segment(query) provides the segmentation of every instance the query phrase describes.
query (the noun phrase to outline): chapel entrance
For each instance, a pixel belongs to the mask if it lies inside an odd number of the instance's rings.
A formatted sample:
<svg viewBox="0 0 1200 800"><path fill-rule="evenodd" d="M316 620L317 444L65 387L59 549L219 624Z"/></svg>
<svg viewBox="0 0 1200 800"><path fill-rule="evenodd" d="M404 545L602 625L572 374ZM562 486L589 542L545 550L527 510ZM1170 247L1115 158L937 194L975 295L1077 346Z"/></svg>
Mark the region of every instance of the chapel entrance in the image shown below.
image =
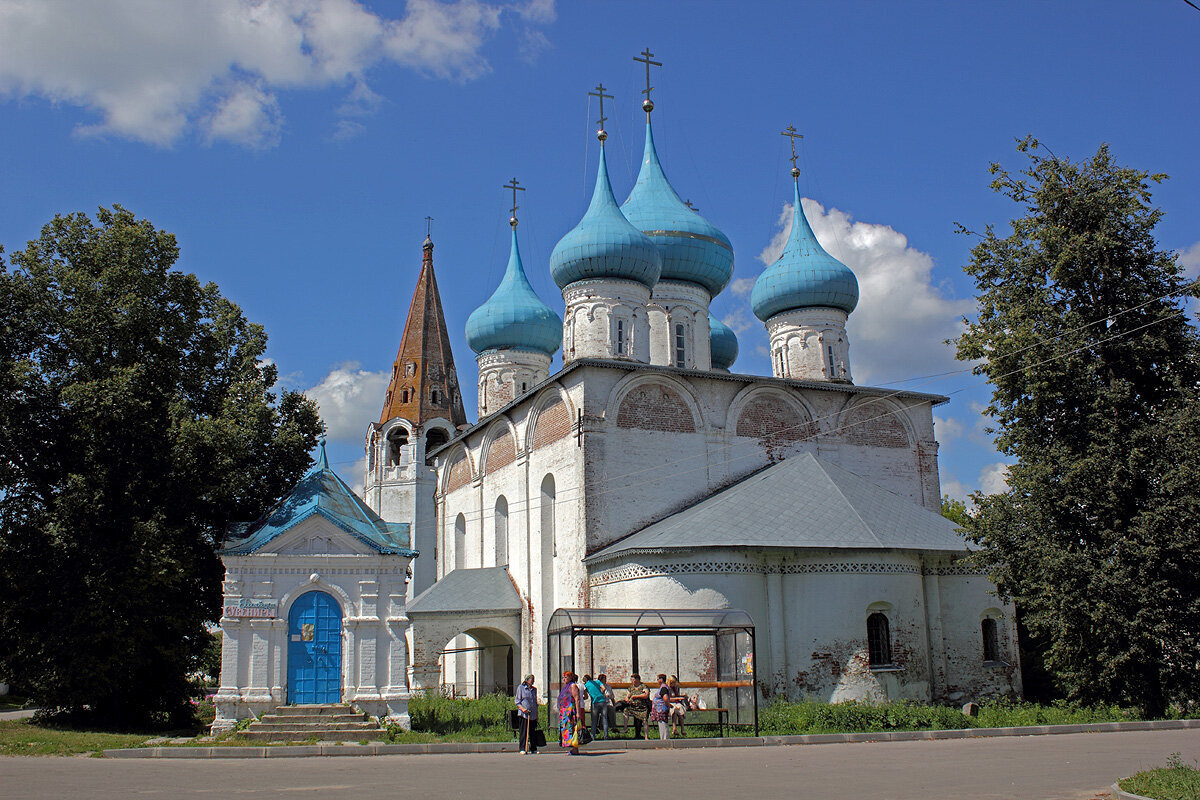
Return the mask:
<svg viewBox="0 0 1200 800"><path fill-rule="evenodd" d="M342 614L340 606L332 596L322 591L311 591L299 597L293 604L289 613L288 670L288 702L292 704L336 703L341 701L341 646Z"/></svg>

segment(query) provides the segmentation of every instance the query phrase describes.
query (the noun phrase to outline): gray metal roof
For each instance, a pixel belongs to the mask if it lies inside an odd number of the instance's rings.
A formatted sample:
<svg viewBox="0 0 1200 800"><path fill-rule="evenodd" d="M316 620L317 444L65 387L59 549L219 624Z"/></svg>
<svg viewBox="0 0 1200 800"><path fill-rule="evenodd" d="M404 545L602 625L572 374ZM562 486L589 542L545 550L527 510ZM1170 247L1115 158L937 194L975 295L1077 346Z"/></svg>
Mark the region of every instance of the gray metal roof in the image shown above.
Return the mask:
<svg viewBox="0 0 1200 800"><path fill-rule="evenodd" d="M803 454L764 469L745 479L594 553L585 560L591 564L633 552L729 547L891 549L964 551L968 549L955 523L865 479L810 454Z"/></svg>
<svg viewBox="0 0 1200 800"><path fill-rule="evenodd" d="M505 567L455 569L417 596L406 608L407 614L446 614L453 613L511 611L518 614L522 607L521 599Z"/></svg>

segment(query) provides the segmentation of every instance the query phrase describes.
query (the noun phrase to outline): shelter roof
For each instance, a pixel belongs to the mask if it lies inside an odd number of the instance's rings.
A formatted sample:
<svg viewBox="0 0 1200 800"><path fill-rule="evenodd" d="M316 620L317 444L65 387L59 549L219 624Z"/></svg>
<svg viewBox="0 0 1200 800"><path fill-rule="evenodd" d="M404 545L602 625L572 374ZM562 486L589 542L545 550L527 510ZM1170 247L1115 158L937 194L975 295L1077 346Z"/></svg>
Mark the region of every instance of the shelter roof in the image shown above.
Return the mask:
<svg viewBox="0 0 1200 800"><path fill-rule="evenodd" d="M521 599L505 567L497 567L453 570L416 597L406 608L406 614L443 614L477 612L520 612L523 606Z"/></svg>
<svg viewBox="0 0 1200 800"><path fill-rule="evenodd" d="M603 562L628 553L721 547L901 549L964 552L968 549L955 523L838 466L806 453L760 470L745 479L596 552L584 560L589 563Z"/></svg>
<svg viewBox="0 0 1200 800"><path fill-rule="evenodd" d="M611 631L650 632L664 630L713 630L754 628L754 622L746 611L738 609L654 609L558 608L552 614L548 627L549 634L570 630L586 629Z"/></svg>

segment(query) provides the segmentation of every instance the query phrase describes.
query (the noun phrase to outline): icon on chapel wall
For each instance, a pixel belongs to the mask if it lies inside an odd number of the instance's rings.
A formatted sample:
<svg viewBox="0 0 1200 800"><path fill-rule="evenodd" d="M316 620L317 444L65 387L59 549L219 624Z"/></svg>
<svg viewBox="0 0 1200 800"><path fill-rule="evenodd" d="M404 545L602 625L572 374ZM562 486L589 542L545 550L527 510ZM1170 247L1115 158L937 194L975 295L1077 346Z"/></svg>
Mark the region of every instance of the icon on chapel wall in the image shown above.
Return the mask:
<svg viewBox="0 0 1200 800"><path fill-rule="evenodd" d="M753 652L746 654L742 659L742 665L744 674L750 675L754 675Z"/></svg>
<svg viewBox="0 0 1200 800"><path fill-rule="evenodd" d="M308 642L314 641L315 627L314 623L302 623L301 628L301 641Z"/></svg>

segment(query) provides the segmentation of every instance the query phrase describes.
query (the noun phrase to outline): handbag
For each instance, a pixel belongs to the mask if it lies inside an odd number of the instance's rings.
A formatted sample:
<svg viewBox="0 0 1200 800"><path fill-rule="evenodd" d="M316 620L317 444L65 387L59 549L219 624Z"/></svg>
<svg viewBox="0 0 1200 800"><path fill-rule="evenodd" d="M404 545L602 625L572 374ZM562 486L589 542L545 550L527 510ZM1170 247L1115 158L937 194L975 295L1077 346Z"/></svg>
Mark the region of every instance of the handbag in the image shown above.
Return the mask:
<svg viewBox="0 0 1200 800"><path fill-rule="evenodd" d="M577 746L585 745L589 743L593 740L590 729L580 726L577 730L578 741L577 742Z"/></svg>
<svg viewBox="0 0 1200 800"><path fill-rule="evenodd" d="M540 728L534 728L531 735L533 742L535 748L545 747L547 742L545 732Z"/></svg>

